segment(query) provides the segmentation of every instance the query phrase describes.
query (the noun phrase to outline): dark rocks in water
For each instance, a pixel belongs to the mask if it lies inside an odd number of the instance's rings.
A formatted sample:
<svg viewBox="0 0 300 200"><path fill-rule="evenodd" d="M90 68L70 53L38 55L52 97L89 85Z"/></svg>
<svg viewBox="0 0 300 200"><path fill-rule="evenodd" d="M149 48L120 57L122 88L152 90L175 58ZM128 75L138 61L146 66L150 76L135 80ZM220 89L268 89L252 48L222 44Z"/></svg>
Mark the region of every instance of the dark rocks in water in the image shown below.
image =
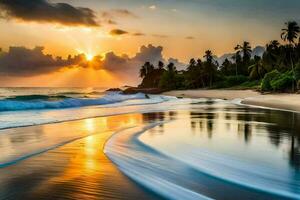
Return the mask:
<svg viewBox="0 0 300 200"><path fill-rule="evenodd" d="M134 87L130 87L132 88L128 88L123 91L123 94L134 94L138 93L153 94L159 94L163 92L164 92L164 90L157 88L144 88Z"/></svg>
<svg viewBox="0 0 300 200"><path fill-rule="evenodd" d="M109 92L119 92L123 91L119 88L110 88L105 91Z"/></svg>

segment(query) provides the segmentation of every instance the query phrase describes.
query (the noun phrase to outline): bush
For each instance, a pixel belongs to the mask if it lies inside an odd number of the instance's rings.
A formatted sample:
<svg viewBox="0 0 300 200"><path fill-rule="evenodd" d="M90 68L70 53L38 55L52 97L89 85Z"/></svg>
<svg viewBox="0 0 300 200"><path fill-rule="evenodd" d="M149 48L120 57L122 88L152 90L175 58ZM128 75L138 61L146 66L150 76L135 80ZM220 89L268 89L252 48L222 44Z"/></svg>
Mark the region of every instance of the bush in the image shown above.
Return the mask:
<svg viewBox="0 0 300 200"><path fill-rule="evenodd" d="M219 79L220 81L214 83L213 87L211 87L211 89L226 88L237 86L239 86L244 83L249 81L249 78L243 75L240 75L236 76L228 76L220 77Z"/></svg>
<svg viewBox="0 0 300 200"><path fill-rule="evenodd" d="M284 73L281 73L276 70L273 71L268 73L267 73L262 81L261 86L261 90L264 91L272 91L270 90L277 91L284 90L291 87L291 86L293 82L293 73L292 71L288 71Z"/></svg>
<svg viewBox="0 0 300 200"><path fill-rule="evenodd" d="M243 83L249 80L248 77L241 75L237 75L239 76L230 76L226 77L225 84L226 82L226 86L227 84L229 88L230 87L238 85Z"/></svg>
<svg viewBox="0 0 300 200"><path fill-rule="evenodd" d="M278 76L270 82L272 89L276 91L280 90L284 90L285 89L290 88L294 80L293 77L293 73L292 71L288 71Z"/></svg>
<svg viewBox="0 0 300 200"><path fill-rule="evenodd" d="M264 91L269 91L273 90L272 86L271 85L271 81L275 79L280 76L280 72L279 74L278 70L274 70L266 74L265 75L262 81L261 86L261 90Z"/></svg>

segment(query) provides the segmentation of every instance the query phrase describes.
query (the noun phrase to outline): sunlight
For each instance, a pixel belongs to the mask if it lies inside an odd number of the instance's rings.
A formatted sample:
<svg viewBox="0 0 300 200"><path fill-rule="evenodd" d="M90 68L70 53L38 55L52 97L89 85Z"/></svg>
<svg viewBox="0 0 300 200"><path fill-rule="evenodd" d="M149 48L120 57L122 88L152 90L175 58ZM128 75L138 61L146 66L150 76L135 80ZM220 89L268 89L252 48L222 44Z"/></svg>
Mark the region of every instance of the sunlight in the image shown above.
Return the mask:
<svg viewBox="0 0 300 200"><path fill-rule="evenodd" d="M85 122L85 126L86 130L90 132L94 132L95 128L95 122L93 118L89 118L91 119L86 119Z"/></svg>
<svg viewBox="0 0 300 200"><path fill-rule="evenodd" d="M87 61L92 61L94 57L95 56L89 53L85 53L85 54Z"/></svg>

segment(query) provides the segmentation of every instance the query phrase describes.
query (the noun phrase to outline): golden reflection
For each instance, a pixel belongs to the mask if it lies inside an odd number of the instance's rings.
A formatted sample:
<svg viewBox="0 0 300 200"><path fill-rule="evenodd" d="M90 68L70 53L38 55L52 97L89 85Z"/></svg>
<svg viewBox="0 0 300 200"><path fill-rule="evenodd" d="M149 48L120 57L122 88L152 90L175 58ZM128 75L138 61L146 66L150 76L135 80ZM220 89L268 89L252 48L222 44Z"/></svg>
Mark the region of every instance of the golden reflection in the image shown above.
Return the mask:
<svg viewBox="0 0 300 200"><path fill-rule="evenodd" d="M65 132L69 133L78 130L86 134L95 134L89 136L70 144L63 147L65 152L68 153L69 151L76 152L74 156L69 160L69 163L62 175L54 178L52 180L53 183L58 183L72 181L79 178L84 179L83 182L87 182L95 180L101 178L102 174L99 174L99 171L104 169L108 161L103 152L103 150L106 140L114 133L118 130L123 128L130 127L143 123L143 119L141 114L128 114L116 116L104 117L86 119L74 122L68 122L68 128L64 130L62 134Z"/></svg>
<svg viewBox="0 0 300 200"><path fill-rule="evenodd" d="M94 132L95 130L95 122L93 118L89 119L86 119L84 125L85 129L90 132Z"/></svg>

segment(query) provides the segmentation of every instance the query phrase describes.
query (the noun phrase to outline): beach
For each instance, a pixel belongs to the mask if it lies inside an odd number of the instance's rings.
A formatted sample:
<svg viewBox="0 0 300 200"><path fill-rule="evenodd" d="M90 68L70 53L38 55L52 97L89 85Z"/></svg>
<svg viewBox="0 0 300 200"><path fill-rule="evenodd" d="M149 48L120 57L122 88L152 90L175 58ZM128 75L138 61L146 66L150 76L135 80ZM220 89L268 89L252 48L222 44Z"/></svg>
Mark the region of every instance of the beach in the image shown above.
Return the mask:
<svg viewBox="0 0 300 200"><path fill-rule="evenodd" d="M268 94L262 94L256 91L250 90L227 90L223 89L213 90L204 90L200 89L198 90L176 90L163 93L164 95L168 95L172 96L190 98L213 98L230 100L239 99L241 100L241 103L250 105L266 107L294 111L300 112L300 94L288 94L284 93Z"/></svg>
<svg viewBox="0 0 300 200"><path fill-rule="evenodd" d="M107 157L103 151L104 146L107 140L116 132L129 127L137 126L143 122L141 114L133 114L80 120L76 121L25 127L5 130L1 131L1 141L11 141L6 143L6 147L0 145L3 155L10 153L11 157L15 155L15 159L0 168L0 199L99 199L103 198L108 199L160 199L157 196L144 190L138 185L122 174L112 162ZM13 145L26 146L26 152L18 152ZM43 143L48 143L52 139L54 144L43 145Z"/></svg>
<svg viewBox="0 0 300 200"><path fill-rule="evenodd" d="M248 106L237 103L236 99L260 98L264 96L252 91L213 91L205 91L199 96L199 91L178 91L164 95L151 95L139 94L125 95L118 92L90 91L65 92L60 90L50 91L44 89L45 96L36 96L26 89L20 91L31 95L20 95L2 99L0 103L1 112L0 141L0 199L125 199L172 199L176 200L217 199L297 199L300 187L298 179L300 166L299 139L299 124L300 114L286 111ZM185 98L178 98L165 95L172 95Z"/></svg>

